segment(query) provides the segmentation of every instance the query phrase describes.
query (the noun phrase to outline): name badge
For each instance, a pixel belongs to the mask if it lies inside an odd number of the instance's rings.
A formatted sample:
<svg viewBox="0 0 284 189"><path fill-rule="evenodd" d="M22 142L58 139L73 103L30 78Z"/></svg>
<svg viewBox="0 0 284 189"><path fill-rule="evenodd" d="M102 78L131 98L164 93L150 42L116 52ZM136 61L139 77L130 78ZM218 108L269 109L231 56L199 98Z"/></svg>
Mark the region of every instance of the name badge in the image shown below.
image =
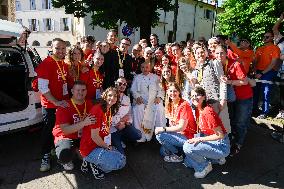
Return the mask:
<svg viewBox="0 0 284 189"><path fill-rule="evenodd" d="M108 135L104 137L104 141L109 147L111 144L111 134L108 134Z"/></svg>
<svg viewBox="0 0 284 189"><path fill-rule="evenodd" d="M124 77L124 70L123 69L119 69L119 77Z"/></svg>
<svg viewBox="0 0 284 189"><path fill-rule="evenodd" d="M63 96L68 95L68 92L67 83L64 83L63 86Z"/></svg>
<svg viewBox="0 0 284 189"><path fill-rule="evenodd" d="M101 90L100 89L96 89L96 99L101 99Z"/></svg>

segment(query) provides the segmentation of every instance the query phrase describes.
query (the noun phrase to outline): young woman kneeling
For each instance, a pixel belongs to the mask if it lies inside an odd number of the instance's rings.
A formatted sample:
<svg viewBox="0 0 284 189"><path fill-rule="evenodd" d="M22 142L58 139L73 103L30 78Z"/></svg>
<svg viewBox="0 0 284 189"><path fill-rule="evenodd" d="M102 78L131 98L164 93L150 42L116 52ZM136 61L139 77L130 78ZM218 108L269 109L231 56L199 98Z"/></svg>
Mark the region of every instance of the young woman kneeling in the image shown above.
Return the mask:
<svg viewBox="0 0 284 189"><path fill-rule="evenodd" d="M126 159L124 155L111 146L111 139L110 128L112 121L112 116L117 110L118 106L118 102L117 100L118 96L118 92L116 88L110 87L105 90L102 95L102 100L93 106L89 113L96 117L96 123L91 125L86 126L83 128L81 141L80 146L80 152L83 157L83 161L81 169L84 173L91 172L96 179L104 179L104 173L106 173L123 168L126 163Z"/></svg>
<svg viewBox="0 0 284 189"><path fill-rule="evenodd" d="M167 87L167 96L170 98L166 102L166 116L169 120L169 127L156 127L155 131L156 137L159 142L162 146L160 151L162 156L164 156L164 160L168 162L183 162L183 153L182 149L183 145L188 139L193 137L196 132L197 128L192 111L191 107L187 101L181 98L181 91L179 87L176 83L170 82Z"/></svg>
<svg viewBox="0 0 284 189"><path fill-rule="evenodd" d="M184 163L187 167L194 168L195 171L194 176L197 178L204 178L212 169L211 163L218 163L221 165L225 163L225 157L229 156L230 150L230 143L225 129L221 120L211 106L207 104L206 99L206 94L204 89L200 87L197 87L191 91L191 98L193 105L197 108L196 113L197 121L199 132L194 138L190 139L184 144L183 149L186 156Z"/></svg>

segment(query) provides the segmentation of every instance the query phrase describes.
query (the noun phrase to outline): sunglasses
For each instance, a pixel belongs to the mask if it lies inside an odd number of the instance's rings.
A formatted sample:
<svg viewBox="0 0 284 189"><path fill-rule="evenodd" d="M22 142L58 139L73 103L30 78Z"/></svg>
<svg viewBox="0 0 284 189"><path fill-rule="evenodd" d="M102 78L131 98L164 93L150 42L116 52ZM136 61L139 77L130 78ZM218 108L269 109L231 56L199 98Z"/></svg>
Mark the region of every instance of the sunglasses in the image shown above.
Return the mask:
<svg viewBox="0 0 284 189"><path fill-rule="evenodd" d="M121 86L127 86L127 83L124 83L118 82L118 85Z"/></svg>

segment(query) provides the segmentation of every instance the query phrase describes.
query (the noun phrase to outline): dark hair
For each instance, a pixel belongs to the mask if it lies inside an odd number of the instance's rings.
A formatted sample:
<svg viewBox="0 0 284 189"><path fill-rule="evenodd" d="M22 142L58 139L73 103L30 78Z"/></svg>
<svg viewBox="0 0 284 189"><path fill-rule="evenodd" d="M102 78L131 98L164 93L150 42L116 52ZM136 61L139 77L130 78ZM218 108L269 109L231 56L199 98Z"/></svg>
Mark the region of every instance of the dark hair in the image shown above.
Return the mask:
<svg viewBox="0 0 284 189"><path fill-rule="evenodd" d="M76 80L74 83L73 87L76 85L86 86L86 83L84 81L80 80Z"/></svg>
<svg viewBox="0 0 284 189"><path fill-rule="evenodd" d="M53 43L57 41L57 42L61 42L65 44L66 44L66 41L62 40L64 39L59 38L55 38L52 40L52 44Z"/></svg>
<svg viewBox="0 0 284 189"><path fill-rule="evenodd" d="M129 38L125 37L121 39L121 41L124 40L129 41L131 45L131 40Z"/></svg>
<svg viewBox="0 0 284 189"><path fill-rule="evenodd" d="M194 88L191 90L197 93L197 95L204 96L205 96L205 98L203 102L202 103L201 108L204 109L207 105L208 104L206 98L206 93L205 89L201 88L203 87L198 86Z"/></svg>
<svg viewBox="0 0 284 189"><path fill-rule="evenodd" d="M96 41L94 37L89 35L85 37L85 41L87 41L89 43L94 43Z"/></svg>
<svg viewBox="0 0 284 189"><path fill-rule="evenodd" d="M153 33L151 35L150 33L150 38L152 36L156 38L158 41L158 38L157 34Z"/></svg>
<svg viewBox="0 0 284 189"><path fill-rule="evenodd" d="M180 44L177 42L175 42L171 44L170 47L172 47L176 46L180 48L181 49L182 48Z"/></svg>

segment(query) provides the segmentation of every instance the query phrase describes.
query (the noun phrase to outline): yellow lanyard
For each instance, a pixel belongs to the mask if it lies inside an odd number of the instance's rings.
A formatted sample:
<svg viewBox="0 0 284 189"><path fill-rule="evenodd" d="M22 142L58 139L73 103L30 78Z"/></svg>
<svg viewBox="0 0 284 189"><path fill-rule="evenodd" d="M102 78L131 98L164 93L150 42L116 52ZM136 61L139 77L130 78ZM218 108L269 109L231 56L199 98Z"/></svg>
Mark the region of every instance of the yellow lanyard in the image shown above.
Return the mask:
<svg viewBox="0 0 284 189"><path fill-rule="evenodd" d="M80 76L80 64L78 64L77 67L77 80L79 80Z"/></svg>
<svg viewBox="0 0 284 189"><path fill-rule="evenodd" d="M63 70L64 72L64 66L63 69L60 67L58 61L55 61L60 72L62 77L63 81L66 81L66 79L64 75L64 74Z"/></svg>
<svg viewBox="0 0 284 189"><path fill-rule="evenodd" d="M226 60L224 71L225 73L223 74L227 75L228 69L228 60Z"/></svg>
<svg viewBox="0 0 284 189"><path fill-rule="evenodd" d="M71 101L73 106L77 112L81 120L85 117L86 113L86 101L84 101L84 112L82 116L81 113L75 103L73 99L71 97Z"/></svg>
<svg viewBox="0 0 284 189"><path fill-rule="evenodd" d="M109 133L110 129L110 127L112 120L111 109L104 114L106 120L105 120L107 132Z"/></svg>
<svg viewBox="0 0 284 189"><path fill-rule="evenodd" d="M203 65L198 71L198 82L201 83L203 76Z"/></svg>
<svg viewBox="0 0 284 189"><path fill-rule="evenodd" d="M180 101L180 98L176 106L175 105L172 101L172 108L171 115L172 121L176 122L177 116L176 117L177 113L176 111L179 105Z"/></svg>
<svg viewBox="0 0 284 189"><path fill-rule="evenodd" d="M121 61L121 57L119 51L120 50L117 51L118 55L120 68L123 68L123 62L125 61L125 57L126 57L124 52L123 54L123 58Z"/></svg>
<svg viewBox="0 0 284 189"><path fill-rule="evenodd" d="M98 72L94 69L93 69L95 76L95 78L98 84L99 83L101 82L99 75L99 74L96 73Z"/></svg>

